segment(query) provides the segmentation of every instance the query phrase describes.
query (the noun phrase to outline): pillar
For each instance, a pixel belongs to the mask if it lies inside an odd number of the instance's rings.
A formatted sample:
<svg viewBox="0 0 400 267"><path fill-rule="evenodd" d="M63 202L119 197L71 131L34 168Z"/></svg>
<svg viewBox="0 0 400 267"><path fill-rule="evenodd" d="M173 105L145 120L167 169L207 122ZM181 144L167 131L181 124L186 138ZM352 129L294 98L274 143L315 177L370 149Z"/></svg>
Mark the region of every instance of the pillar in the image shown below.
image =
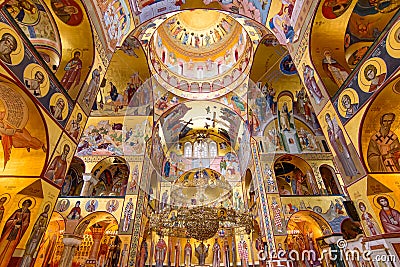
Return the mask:
<svg viewBox="0 0 400 267"><path fill-rule="evenodd" d="M71 267L72 265L72 261L77 247L81 244L82 240L82 237L80 237L72 235L65 235L65 233L63 239L64 247L60 261L59 266L60 267Z"/></svg>
<svg viewBox="0 0 400 267"><path fill-rule="evenodd" d="M91 229L93 242L88 259L87 260L85 266L93 266L95 267L97 262L97 256L99 252L102 238L104 233L104 228L100 225L96 224L91 227Z"/></svg>
<svg viewBox="0 0 400 267"><path fill-rule="evenodd" d="M80 196L91 196L92 190L94 185L95 186L98 182L99 180L95 178L93 174L91 173L83 173L83 177L84 183L81 191Z"/></svg>

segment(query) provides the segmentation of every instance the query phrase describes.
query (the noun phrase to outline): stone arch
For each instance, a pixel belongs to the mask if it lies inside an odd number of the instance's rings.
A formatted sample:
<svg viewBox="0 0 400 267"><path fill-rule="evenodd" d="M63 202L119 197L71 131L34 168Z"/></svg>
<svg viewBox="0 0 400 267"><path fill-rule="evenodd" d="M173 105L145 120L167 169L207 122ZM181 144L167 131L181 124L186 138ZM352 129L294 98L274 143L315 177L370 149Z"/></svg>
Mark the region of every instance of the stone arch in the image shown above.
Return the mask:
<svg viewBox="0 0 400 267"><path fill-rule="evenodd" d="M319 167L319 171L320 173L327 192L325 193L332 195L337 195L342 194L342 189L334 170L332 167L326 164L324 164Z"/></svg>
<svg viewBox="0 0 400 267"><path fill-rule="evenodd" d="M276 178L279 191L281 195L319 195L320 193L313 171L310 165L303 159L299 157L290 154L286 154L276 159L274 165L274 171Z"/></svg>
<svg viewBox="0 0 400 267"><path fill-rule="evenodd" d="M92 170L92 174L97 181L98 181L93 190L92 195L101 196L107 195L110 196L124 196L127 188L127 185L130 172L129 164L127 162L124 158L115 156L116 157L108 157L102 160L95 165Z"/></svg>

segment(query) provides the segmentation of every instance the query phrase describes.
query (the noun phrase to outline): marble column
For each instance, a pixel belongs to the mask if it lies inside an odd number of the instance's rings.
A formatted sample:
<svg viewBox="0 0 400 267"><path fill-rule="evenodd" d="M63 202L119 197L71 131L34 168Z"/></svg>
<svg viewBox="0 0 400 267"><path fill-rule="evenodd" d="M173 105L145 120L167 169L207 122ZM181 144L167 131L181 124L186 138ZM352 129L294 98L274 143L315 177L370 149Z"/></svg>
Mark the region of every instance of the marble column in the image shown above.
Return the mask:
<svg viewBox="0 0 400 267"><path fill-rule="evenodd" d="M64 235L63 239L64 247L61 258L59 263L59 267L70 267L72 266L72 262L76 249L81 243L83 238L78 236L70 235Z"/></svg>
<svg viewBox="0 0 400 267"><path fill-rule="evenodd" d="M93 243L91 247L90 253L85 265L86 266L96 266L97 259L97 255L98 255L101 243L102 238L104 233L104 228L100 225L96 225L96 224L91 227L91 228Z"/></svg>
<svg viewBox="0 0 400 267"><path fill-rule="evenodd" d="M91 196L93 188L98 182L99 180L95 178L93 174L91 173L83 173L83 177L84 183L81 191L80 196Z"/></svg>

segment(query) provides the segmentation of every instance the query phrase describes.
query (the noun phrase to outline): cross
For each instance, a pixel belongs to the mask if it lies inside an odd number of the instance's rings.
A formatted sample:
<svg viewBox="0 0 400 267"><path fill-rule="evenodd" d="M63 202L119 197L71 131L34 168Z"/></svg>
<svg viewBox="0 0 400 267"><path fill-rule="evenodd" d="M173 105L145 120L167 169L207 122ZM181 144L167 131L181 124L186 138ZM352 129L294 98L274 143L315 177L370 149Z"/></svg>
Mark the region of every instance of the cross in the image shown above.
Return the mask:
<svg viewBox="0 0 400 267"><path fill-rule="evenodd" d="M390 161L386 161L386 165L385 166L389 168L391 168L389 169L393 172L397 170L396 169L395 167L394 169L395 165L390 163L392 162Z"/></svg>
<svg viewBox="0 0 400 267"><path fill-rule="evenodd" d="M188 120L190 121L183 121L184 125L182 129L180 130L181 134L185 129L187 127L189 126L187 125L193 125L192 119Z"/></svg>
<svg viewBox="0 0 400 267"><path fill-rule="evenodd" d="M216 118L216 113L214 110L213 114L213 118L212 119L208 117L205 119L210 120L213 122L212 124L212 127L215 128L215 125L217 121Z"/></svg>
<svg viewBox="0 0 400 267"><path fill-rule="evenodd" d="M395 138L393 138L393 134L394 136L393 132L390 136L388 135L386 136L387 140L385 143L386 144L387 144L391 141L394 141Z"/></svg>
<svg viewBox="0 0 400 267"><path fill-rule="evenodd" d="M376 141L383 142L382 137L383 137L380 133L379 135L377 134L375 135Z"/></svg>

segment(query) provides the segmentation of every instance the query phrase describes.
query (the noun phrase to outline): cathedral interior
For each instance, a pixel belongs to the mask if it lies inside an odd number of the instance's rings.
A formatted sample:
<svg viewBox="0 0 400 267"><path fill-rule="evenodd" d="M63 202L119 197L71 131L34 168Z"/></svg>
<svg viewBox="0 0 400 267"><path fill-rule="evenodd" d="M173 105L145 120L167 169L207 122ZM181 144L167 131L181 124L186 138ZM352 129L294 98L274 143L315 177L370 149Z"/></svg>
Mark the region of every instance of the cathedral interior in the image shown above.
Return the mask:
<svg viewBox="0 0 400 267"><path fill-rule="evenodd" d="M18 0L0 0L0 254L0 266L47 267L164 267L265 267L269 266L308 267L367 267L400 266L400 141L400 0Z"/></svg>

